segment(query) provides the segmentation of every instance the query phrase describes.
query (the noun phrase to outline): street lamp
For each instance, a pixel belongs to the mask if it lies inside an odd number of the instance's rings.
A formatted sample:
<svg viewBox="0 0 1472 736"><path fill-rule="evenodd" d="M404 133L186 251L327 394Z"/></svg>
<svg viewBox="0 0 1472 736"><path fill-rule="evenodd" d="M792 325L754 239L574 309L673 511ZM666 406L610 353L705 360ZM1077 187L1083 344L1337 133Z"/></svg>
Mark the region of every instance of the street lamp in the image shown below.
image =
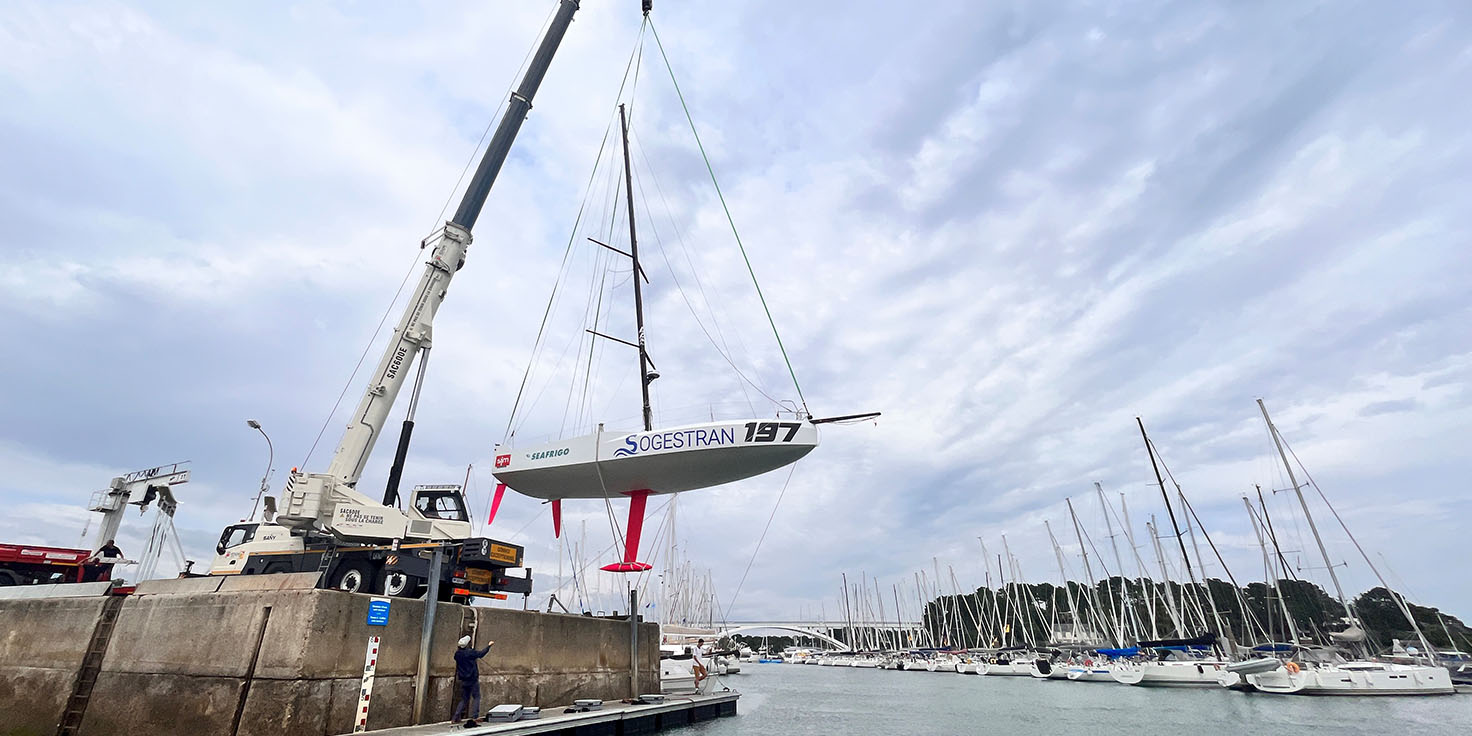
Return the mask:
<svg viewBox="0 0 1472 736"><path fill-rule="evenodd" d="M268 481L272 466L274 462L274 450L269 437L262 428L261 424L257 421L252 419L247 419L247 426L261 433L268 445L268 462L266 470L260 482L260 488L255 500L249 520L253 519L262 496L266 493L269 488Z"/></svg>

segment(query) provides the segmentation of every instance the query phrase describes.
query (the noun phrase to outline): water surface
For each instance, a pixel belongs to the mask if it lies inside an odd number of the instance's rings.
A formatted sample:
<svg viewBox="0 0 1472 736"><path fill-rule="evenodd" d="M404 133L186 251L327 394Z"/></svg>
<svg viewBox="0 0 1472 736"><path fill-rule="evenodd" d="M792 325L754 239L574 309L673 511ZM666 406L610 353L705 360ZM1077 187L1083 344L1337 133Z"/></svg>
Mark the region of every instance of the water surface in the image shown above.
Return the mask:
<svg viewBox="0 0 1472 736"><path fill-rule="evenodd" d="M742 693L737 716L698 724L678 733L716 736L730 734L842 734L894 736L900 734L1024 734L1069 733L1154 735L1265 734L1288 736L1308 733L1392 736L1472 733L1472 694L1428 697L1318 697L1247 694L1221 689L1164 689L1097 683L803 665L743 663L744 673L719 679Z"/></svg>

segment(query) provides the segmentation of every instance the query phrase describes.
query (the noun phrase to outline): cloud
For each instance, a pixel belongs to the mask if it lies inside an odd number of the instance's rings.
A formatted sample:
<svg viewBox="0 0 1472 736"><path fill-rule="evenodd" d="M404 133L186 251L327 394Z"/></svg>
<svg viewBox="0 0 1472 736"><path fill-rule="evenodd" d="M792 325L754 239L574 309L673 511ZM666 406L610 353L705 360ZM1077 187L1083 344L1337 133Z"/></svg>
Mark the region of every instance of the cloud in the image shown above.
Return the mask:
<svg viewBox="0 0 1472 736"><path fill-rule="evenodd" d="M786 478L776 473L678 500L679 549L729 597L751 563L732 617L786 617L831 606L843 570L914 602L917 571L952 566L961 587L980 585L1004 534L1030 578L1058 577L1045 519L1077 569L1066 497L1097 546L1106 543L1096 479L1113 505L1123 492L1146 565L1155 565L1142 523L1166 513L1134 421L1138 415L1239 579L1260 575L1261 561L1240 497L1258 485L1287 525L1295 502L1252 399L1264 396L1278 425L1362 543L1378 552L1419 601L1463 611L1472 606L1465 575L1421 561L1454 556L1468 506L1454 481L1469 471L1459 436L1472 415L1472 258L1464 95L1466 19L1452 13L1199 4L1153 6L1125 16L1102 9L944 3L898 27L886 3L853 3L843 12L773 4L658 7L654 18L810 408L820 416L882 409L877 423L824 428L822 446ZM342 390L351 405L367 379L351 372L385 314L464 165L551 6L268 10L132 8L101 4L21 6L0 22L0 128L0 313L7 345L0 439L13 472L0 494L29 520L0 533L69 544L80 530L72 504L122 471L189 458L195 471L177 519L191 555L207 560L220 527L243 516L265 463L263 442L242 421L260 419L277 447L275 484L292 465L315 468L329 456L344 418L326 415ZM406 479L458 483L471 463L472 504L485 515L493 444L502 440L553 282L564 280L517 417L519 440L638 417L632 355L619 345L598 346L587 396L572 378L590 365L585 315L597 308L610 335L633 335L626 271L597 286L605 254L582 237L623 227L611 208L616 158L598 170L582 229L571 232L640 19L620 6L580 10L490 199L440 317ZM759 389L781 400L798 397L654 44L647 38L633 111L640 240L651 285L646 298L658 420L773 410L712 346L712 339ZM542 591L613 543L603 504L568 504L569 550L551 541L545 505L509 495L491 533L526 545ZM578 596L612 610L622 582L594 573ZM387 471L390 437L371 458L362 486L375 496ZM1345 574L1357 590L1375 582L1363 567ZM1337 531L1336 558L1354 554Z"/></svg>

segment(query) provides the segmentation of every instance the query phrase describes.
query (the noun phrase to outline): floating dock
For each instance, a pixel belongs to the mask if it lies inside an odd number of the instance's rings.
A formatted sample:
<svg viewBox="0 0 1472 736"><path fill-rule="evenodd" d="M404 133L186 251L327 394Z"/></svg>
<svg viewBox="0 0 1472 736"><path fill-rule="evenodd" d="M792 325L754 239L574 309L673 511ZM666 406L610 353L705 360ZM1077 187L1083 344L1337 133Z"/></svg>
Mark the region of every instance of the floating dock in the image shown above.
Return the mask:
<svg viewBox="0 0 1472 736"><path fill-rule="evenodd" d="M572 706L557 708L543 708L539 718L509 722L494 722L468 728L459 723L443 723L401 727L361 732L373 736L444 736L450 734L461 736L528 736L533 735L582 736L628 736L657 733L662 730L723 717L736 715L739 692L730 691L703 695L667 696L663 703L633 705L620 702L605 703L599 710L563 712Z"/></svg>

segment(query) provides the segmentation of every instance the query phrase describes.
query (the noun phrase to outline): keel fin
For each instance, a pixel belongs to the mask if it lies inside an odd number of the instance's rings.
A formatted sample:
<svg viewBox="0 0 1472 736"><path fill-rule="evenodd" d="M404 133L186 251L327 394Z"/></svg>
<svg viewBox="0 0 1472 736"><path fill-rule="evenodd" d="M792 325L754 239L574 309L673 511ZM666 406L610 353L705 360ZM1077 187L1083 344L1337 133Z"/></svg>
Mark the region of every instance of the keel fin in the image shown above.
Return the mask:
<svg viewBox="0 0 1472 736"><path fill-rule="evenodd" d="M493 524L506 489L506 485L501 483L497 483L487 522L487 526Z"/></svg>
<svg viewBox="0 0 1472 736"><path fill-rule="evenodd" d="M551 501L553 527L554 525L554 537L560 538L562 516L561 499L555 499Z"/></svg>
<svg viewBox="0 0 1472 736"><path fill-rule="evenodd" d="M625 553L622 561L603 566L601 570L620 573L641 572L651 569L652 565L637 561L637 555L647 503L647 498L652 492L646 489L627 492L630 500L629 518L625 536Z"/></svg>

